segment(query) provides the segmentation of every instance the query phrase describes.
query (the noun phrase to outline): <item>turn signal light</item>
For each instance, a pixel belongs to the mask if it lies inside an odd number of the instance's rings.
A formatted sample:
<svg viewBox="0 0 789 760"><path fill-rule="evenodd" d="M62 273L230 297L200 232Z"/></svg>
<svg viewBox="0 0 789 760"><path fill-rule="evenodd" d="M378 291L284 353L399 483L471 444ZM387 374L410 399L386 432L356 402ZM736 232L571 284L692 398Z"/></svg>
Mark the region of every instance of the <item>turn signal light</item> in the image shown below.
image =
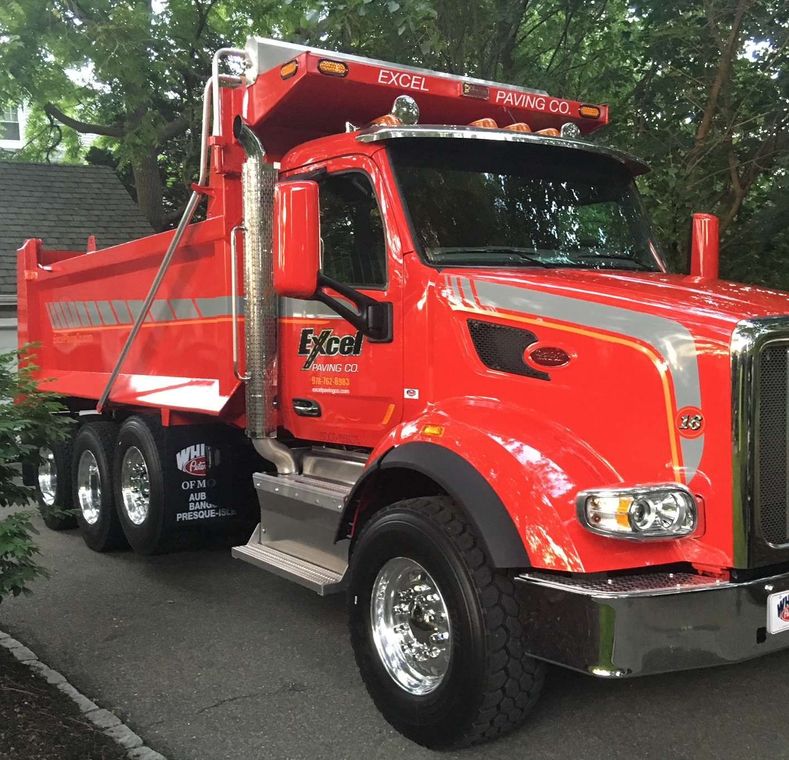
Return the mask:
<svg viewBox="0 0 789 760"><path fill-rule="evenodd" d="M281 66L280 75L283 80L290 78L296 74L298 70L298 60L293 60Z"/></svg>
<svg viewBox="0 0 789 760"><path fill-rule="evenodd" d="M592 105L581 105L579 109L579 113L581 117L588 118L592 118L596 119L600 117L601 111L600 107Z"/></svg>
<svg viewBox="0 0 789 760"><path fill-rule="evenodd" d="M468 126L483 128L497 129L498 125L495 120L491 118L486 117L471 122Z"/></svg>
<svg viewBox="0 0 789 760"><path fill-rule="evenodd" d="M322 74L339 77L345 77L348 73L348 66L344 62L327 59L321 59L318 63L318 69Z"/></svg>
<svg viewBox="0 0 789 760"><path fill-rule="evenodd" d="M516 122L503 128L509 131L518 132L528 133L532 131L529 125L525 123L521 122Z"/></svg>

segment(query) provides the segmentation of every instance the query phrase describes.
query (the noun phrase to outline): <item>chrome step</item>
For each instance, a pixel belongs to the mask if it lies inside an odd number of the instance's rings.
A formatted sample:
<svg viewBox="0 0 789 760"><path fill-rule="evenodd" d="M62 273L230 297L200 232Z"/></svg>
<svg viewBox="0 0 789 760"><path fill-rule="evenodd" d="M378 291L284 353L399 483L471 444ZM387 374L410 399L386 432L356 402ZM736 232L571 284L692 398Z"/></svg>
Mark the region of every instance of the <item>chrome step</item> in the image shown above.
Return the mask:
<svg viewBox="0 0 789 760"><path fill-rule="evenodd" d="M250 563L284 578L295 582L323 596L342 591L343 575L334 571L288 554L270 545L251 543L243 546L233 547L232 556Z"/></svg>

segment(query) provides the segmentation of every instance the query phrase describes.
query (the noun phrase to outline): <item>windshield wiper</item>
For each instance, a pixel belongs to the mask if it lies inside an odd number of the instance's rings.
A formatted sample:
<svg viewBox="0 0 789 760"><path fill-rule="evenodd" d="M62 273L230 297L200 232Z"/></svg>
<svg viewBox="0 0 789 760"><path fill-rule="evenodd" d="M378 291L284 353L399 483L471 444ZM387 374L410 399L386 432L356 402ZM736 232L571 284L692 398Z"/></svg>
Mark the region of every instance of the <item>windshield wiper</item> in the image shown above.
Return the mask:
<svg viewBox="0 0 789 760"><path fill-rule="evenodd" d="M470 247L428 250L431 259L436 262L447 263L475 263L490 264L490 258L496 259L498 255L506 257L507 263L514 263L523 262L545 268L552 268L556 266L529 254L530 249L506 246L480 246L478 247Z"/></svg>
<svg viewBox="0 0 789 760"><path fill-rule="evenodd" d="M656 272L660 270L652 267L637 259L622 255L609 255L587 254L577 254L578 258L586 260L593 259L605 261L617 261L626 262L632 265L634 269L645 271Z"/></svg>

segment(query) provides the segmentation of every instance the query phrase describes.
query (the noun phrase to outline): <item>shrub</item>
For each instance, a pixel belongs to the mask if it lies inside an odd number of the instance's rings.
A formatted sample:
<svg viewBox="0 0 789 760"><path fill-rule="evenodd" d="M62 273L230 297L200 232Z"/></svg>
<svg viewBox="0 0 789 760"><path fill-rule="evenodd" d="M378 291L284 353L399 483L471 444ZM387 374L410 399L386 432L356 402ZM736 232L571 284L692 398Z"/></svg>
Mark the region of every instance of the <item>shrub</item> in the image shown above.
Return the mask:
<svg viewBox="0 0 789 760"><path fill-rule="evenodd" d="M19 464L26 461L38 462L38 448L46 443L66 439L70 432L71 420L55 394L39 389L33 375L35 368L31 360L30 346L21 351L0 354L0 508L28 505L35 496L34 489L21 484L19 480ZM33 538L37 532L32 523L32 512L22 509L0 518L0 602L9 595L15 596L28 592L29 582L47 573L37 562L38 551Z"/></svg>

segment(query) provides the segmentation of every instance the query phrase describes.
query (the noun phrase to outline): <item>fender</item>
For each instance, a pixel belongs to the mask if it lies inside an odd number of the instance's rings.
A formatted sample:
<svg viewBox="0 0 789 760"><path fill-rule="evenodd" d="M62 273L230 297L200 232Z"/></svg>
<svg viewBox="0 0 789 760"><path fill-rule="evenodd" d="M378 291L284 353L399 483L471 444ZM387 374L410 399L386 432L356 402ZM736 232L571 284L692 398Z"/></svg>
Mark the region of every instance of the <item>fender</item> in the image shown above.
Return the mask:
<svg viewBox="0 0 789 760"><path fill-rule="evenodd" d="M494 565L498 568L525 568L531 565L526 549L504 504L482 475L464 458L449 449L431 442L421 441L412 441L391 449L374 463L354 487L347 500L342 522L351 517L360 493L376 472L397 468L410 470L421 473L437 483L455 502L461 506L474 525Z"/></svg>
<svg viewBox="0 0 789 760"><path fill-rule="evenodd" d="M591 488L602 488L629 482L602 455L571 430L542 415L538 409L502 403L499 399L480 397L454 397L432 405L419 416L395 427L371 454L369 466L347 500L342 525L354 522L357 509L387 469L399 468L431 479L459 502L476 525L497 567L523 567L525 554L530 567L569 572L597 572L699 561L705 548L701 535L678 541L634 542L594 535L580 524L576 512L577 492ZM398 488L407 478L384 484L393 490L387 503L421 494ZM657 482L646 469L644 475L632 484Z"/></svg>

